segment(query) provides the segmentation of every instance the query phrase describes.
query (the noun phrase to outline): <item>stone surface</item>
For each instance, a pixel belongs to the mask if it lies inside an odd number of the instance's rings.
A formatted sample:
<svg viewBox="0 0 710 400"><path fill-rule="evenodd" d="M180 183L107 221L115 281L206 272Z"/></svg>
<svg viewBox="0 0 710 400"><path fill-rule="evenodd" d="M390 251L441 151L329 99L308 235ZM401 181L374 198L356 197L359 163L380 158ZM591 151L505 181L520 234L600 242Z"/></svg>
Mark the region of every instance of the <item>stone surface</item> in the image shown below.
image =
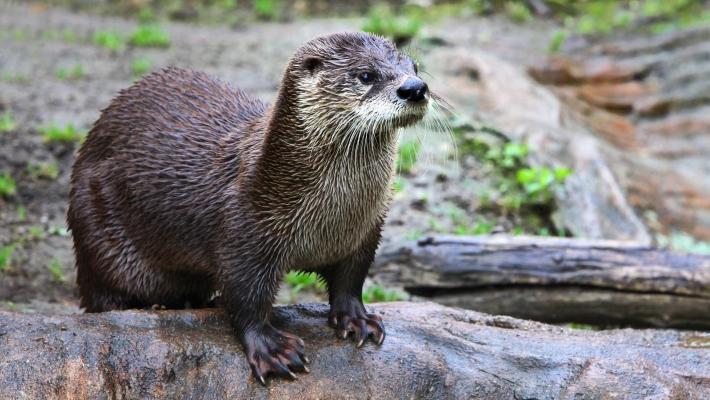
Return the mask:
<svg viewBox="0 0 710 400"><path fill-rule="evenodd" d="M664 233L674 230L683 231L703 240L710 239L710 128L708 121L710 113L710 60L707 55L710 50L710 28L703 27L652 36L642 34L618 38L598 45L581 47L529 67L529 73L538 81L550 86L563 100L566 110L590 129L591 135L601 140L603 155L634 208L655 213Z"/></svg>
<svg viewBox="0 0 710 400"><path fill-rule="evenodd" d="M481 120L499 129L511 138L529 144L534 165L571 168L574 172L566 181L565 190L558 194L562 224L574 236L582 238L628 240L647 243L651 240L648 231L627 200L619 179L610 168L614 159L607 155L605 142L599 140L587 121L582 117L570 115L565 99L531 79L522 67L492 54L475 49L452 47L433 52L429 58L440 61L435 65L446 65L447 70L434 72L447 78L442 94L456 106L458 112L481 116ZM617 138L626 147L635 147L635 127L623 117L605 110L596 110L600 127L607 131L606 136ZM476 80L471 79L470 71L476 71ZM445 60L457 60L450 63Z"/></svg>
<svg viewBox="0 0 710 400"><path fill-rule="evenodd" d="M351 342L339 341L325 324L326 306L318 305L279 308L279 320L306 341L312 371L294 381L273 380L267 388L259 385L250 376L248 365L220 310L170 311L128 311L89 315L49 316L0 312L0 398L84 399L125 398L198 398L401 399L422 398L431 399L590 399L613 398L636 399L706 399L710 394L710 337L707 333L646 330L617 330L600 332L569 329L449 308L429 303L393 303L371 307L384 317L389 334L381 348L370 344L359 350Z"/></svg>

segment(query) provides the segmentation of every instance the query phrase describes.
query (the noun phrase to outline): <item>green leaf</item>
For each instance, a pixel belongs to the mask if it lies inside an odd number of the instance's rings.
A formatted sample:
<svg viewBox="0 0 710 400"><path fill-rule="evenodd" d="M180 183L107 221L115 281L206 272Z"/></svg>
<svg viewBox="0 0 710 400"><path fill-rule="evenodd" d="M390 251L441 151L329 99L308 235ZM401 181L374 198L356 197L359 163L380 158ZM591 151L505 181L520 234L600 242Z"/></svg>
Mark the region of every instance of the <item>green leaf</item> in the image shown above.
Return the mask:
<svg viewBox="0 0 710 400"><path fill-rule="evenodd" d="M141 25L135 30L131 36L130 41L134 46L143 47L169 47L171 43L169 35L161 26L154 24L147 25Z"/></svg>
<svg viewBox="0 0 710 400"><path fill-rule="evenodd" d="M554 171L555 179L557 182L562 183L571 175L573 171L571 169L565 168L556 168Z"/></svg>
<svg viewBox="0 0 710 400"><path fill-rule="evenodd" d="M16 183L12 176L6 172L0 175L0 197L8 197L12 196L16 194Z"/></svg>
<svg viewBox="0 0 710 400"><path fill-rule="evenodd" d="M13 254L15 250L15 244L10 244L0 248L0 271L3 271L7 269L11 263Z"/></svg>

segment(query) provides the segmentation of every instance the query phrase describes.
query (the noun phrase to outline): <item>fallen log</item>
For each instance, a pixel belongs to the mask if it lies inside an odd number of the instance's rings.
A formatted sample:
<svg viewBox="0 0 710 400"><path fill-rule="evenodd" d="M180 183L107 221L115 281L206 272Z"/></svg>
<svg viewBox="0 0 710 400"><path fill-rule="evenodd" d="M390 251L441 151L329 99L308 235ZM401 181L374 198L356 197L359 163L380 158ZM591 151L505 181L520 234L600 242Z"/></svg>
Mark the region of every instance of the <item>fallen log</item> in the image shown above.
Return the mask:
<svg viewBox="0 0 710 400"><path fill-rule="evenodd" d="M484 236L478 237L436 237L416 242L407 242L387 246L379 254L372 272L375 279L386 284L402 287L410 293L441 303L485 312L554 323L575 322L606 326L665 327L710 329L710 256L665 251L644 245L625 242L558 238Z"/></svg>
<svg viewBox="0 0 710 400"><path fill-rule="evenodd" d="M203 398L396 399L514 399L618 398L633 399L662 398L707 399L710 395L710 334L697 332L613 330L601 332L570 329L445 307L431 303L388 303L372 307L385 318L388 336L381 348L368 344L359 350L350 342L339 340L325 324L327 308L321 304L276 308L277 323L304 338L312 369L294 381L274 380L265 389L253 380L243 354L221 310L163 311L128 311L97 314L53 316L0 312L0 398L85 399L128 398Z"/></svg>

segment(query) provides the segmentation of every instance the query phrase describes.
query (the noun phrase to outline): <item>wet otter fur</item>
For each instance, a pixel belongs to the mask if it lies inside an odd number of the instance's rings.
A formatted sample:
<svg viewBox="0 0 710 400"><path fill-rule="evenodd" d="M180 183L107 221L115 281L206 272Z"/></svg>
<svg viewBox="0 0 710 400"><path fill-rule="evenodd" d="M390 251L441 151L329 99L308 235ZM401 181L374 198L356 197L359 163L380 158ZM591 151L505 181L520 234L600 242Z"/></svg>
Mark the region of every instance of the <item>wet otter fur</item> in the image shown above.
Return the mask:
<svg viewBox="0 0 710 400"><path fill-rule="evenodd" d="M291 59L284 74L276 101L270 106L206 74L172 67L149 75L120 93L99 117L80 150L72 173L68 222L74 240L81 305L89 312L163 305L169 308L204 307L218 290L256 378L264 384L267 374L296 377L293 372L307 371L303 340L275 328L268 321L278 284L289 270L316 271L327 283L331 311L329 319L339 337L346 338L351 332L359 347L368 337L379 344L386 337L380 316L367 313L361 301L362 287L376 250L389 197L395 157L397 129L419 121L426 113L428 97L426 84L418 78L415 63L386 40L363 33L339 33L317 38L303 45Z"/></svg>

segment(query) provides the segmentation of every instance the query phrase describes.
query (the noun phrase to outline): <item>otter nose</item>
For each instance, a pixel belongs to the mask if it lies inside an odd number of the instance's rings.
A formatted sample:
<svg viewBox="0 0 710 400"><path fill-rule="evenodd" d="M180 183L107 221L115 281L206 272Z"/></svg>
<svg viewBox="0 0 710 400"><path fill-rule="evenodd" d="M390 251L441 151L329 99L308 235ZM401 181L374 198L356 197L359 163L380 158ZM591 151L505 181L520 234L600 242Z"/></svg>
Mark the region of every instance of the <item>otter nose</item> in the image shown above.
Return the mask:
<svg viewBox="0 0 710 400"><path fill-rule="evenodd" d="M415 102L421 101L425 99L425 95L428 89L427 84L422 80L418 78L414 77L409 77L397 90L398 97L404 100Z"/></svg>

